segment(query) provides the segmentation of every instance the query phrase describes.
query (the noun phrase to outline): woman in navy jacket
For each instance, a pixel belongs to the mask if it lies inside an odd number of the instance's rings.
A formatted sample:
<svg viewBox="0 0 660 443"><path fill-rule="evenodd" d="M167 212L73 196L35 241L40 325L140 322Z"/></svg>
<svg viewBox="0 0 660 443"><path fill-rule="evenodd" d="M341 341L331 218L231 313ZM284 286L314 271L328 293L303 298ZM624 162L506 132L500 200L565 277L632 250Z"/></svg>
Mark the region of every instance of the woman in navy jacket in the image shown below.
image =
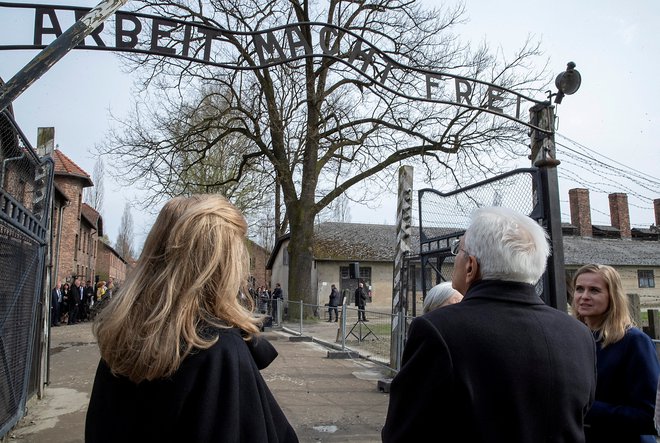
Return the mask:
<svg viewBox="0 0 660 443"><path fill-rule="evenodd" d="M649 337L634 325L622 287L620 276L613 267L601 265L586 265L579 269L574 276L574 294L572 306L577 318L585 323L593 332L597 343L597 384L594 404L585 419L585 434L587 443L609 442L626 443L655 443L654 412L656 390L660 373L660 367L654 345Z"/></svg>

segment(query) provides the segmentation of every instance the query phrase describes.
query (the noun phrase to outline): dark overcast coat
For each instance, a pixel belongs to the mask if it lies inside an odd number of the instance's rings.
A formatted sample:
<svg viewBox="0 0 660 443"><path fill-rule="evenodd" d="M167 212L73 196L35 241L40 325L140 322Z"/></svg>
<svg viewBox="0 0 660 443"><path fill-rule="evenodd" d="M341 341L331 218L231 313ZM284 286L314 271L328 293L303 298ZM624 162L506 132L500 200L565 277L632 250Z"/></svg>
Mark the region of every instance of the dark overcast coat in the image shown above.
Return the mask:
<svg viewBox="0 0 660 443"><path fill-rule="evenodd" d="M186 358L172 378L136 384L123 377L114 377L106 363L101 361L98 367L86 419L85 434L86 442L257 442L298 442L297 437L259 372L259 367L264 368L278 354L264 338L255 346L248 346L237 329L218 330L219 339L215 345Z"/></svg>
<svg viewBox="0 0 660 443"><path fill-rule="evenodd" d="M383 442L504 442L508 443L555 442L584 442L583 419L593 400L596 382L595 341L587 327L567 314L545 305L536 294L533 285L498 281L479 281L471 286L462 302L435 310L412 321L404 351L401 370L392 381L387 419L382 432Z"/></svg>
<svg viewBox="0 0 660 443"><path fill-rule="evenodd" d="M589 426L586 430L587 443L655 443L654 413L656 393L660 368L654 344L648 335L636 328L630 328L621 340L602 348L602 342L598 342L597 360L598 370L598 381L594 403L585 420Z"/></svg>

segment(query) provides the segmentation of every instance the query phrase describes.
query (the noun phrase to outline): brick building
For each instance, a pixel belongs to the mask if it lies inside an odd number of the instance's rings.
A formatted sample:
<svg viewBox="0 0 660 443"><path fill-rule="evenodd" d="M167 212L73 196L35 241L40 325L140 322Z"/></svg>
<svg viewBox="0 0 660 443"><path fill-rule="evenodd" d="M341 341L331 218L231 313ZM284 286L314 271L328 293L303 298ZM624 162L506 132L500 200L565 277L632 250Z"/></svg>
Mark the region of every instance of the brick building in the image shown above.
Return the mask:
<svg viewBox="0 0 660 443"><path fill-rule="evenodd" d="M54 268L53 273L53 281L71 282L74 276L79 275L86 280L93 280L96 268L95 264L98 237L102 234L102 221L100 216L94 209L83 203L83 189L94 185L88 174L58 149L54 149L53 156L55 167L54 183L55 195L61 194L61 205L55 204L52 221Z"/></svg>
<svg viewBox="0 0 660 443"><path fill-rule="evenodd" d="M106 281L106 282L111 280L117 285L119 285L125 281L127 270L127 262L113 247L99 239L98 244L98 253L96 263L97 274L100 280Z"/></svg>
<svg viewBox="0 0 660 443"><path fill-rule="evenodd" d="M269 257L269 252L264 248L251 240L247 240L247 247L250 258L250 278L251 276L250 286L254 288L266 286L270 286L270 271L265 268Z"/></svg>

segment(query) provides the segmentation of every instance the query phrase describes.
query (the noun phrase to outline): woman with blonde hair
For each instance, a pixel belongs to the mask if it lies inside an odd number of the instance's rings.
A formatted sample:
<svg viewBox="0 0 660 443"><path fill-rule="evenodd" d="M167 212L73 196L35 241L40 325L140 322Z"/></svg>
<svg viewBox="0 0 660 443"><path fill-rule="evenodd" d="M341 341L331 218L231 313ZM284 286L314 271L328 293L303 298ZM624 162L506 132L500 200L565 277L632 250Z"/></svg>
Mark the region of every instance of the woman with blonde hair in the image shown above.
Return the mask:
<svg viewBox="0 0 660 443"><path fill-rule="evenodd" d="M86 419L85 442L146 441L223 441L298 442L297 437L259 372L278 354L267 341L257 338L261 320L252 314L252 299L247 296L248 256L245 244L247 225L241 213L223 197L216 195L196 195L174 198L165 204L147 238L135 268L123 286L97 318L94 327L101 355Z"/></svg>
<svg viewBox="0 0 660 443"><path fill-rule="evenodd" d="M587 443L602 442L642 442L655 443L654 413L656 389L660 372L660 365L652 340L643 332L635 326L629 310L627 298L623 291L620 276L614 268L604 265L590 264L582 267L575 273L573 281L574 293L572 307L576 317L587 325L593 332L597 346L597 382L594 402L585 419L585 435Z"/></svg>

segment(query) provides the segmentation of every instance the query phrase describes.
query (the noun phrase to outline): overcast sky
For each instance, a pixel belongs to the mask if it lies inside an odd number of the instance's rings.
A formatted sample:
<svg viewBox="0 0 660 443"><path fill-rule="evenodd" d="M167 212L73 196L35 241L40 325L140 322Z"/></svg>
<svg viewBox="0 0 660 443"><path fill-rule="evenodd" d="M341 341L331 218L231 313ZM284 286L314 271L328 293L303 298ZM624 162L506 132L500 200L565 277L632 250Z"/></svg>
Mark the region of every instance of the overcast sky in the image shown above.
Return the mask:
<svg viewBox="0 0 660 443"><path fill-rule="evenodd" d="M654 222L652 200L660 197L660 189L650 180L645 188L620 175L619 171L629 171L658 181L660 176L658 145L660 138L660 83L656 79L659 70L660 41L657 37L657 24L660 20L660 3L656 0L637 0L633 2L558 0L548 3L513 0L469 0L467 4L469 23L460 27L462 38L478 41L485 38L492 46L510 54L531 34L539 38L555 75L564 70L568 61L574 61L582 76L582 86L576 94L566 97L556 111L559 118L557 141L566 147L558 146L560 175L584 178L595 171L597 175L586 182L561 179L562 220L569 221L568 189L575 187L591 187L592 223L610 225L607 198L608 192L629 192L631 223L637 227L647 227ZM66 155L91 174L96 160L92 154L94 146L103 142L110 124L109 111L121 117L130 106L131 76L120 71L118 59L113 53L76 50L67 55L13 103L17 121L32 144L36 145L37 127L54 126L56 143ZM125 203L136 191L123 188L106 175L103 214L106 232L114 242ZM23 42L31 42L32 16L14 14L0 7L0 45L15 41L20 33ZM353 222L395 223L396 197L385 196L377 210L355 207L350 211ZM37 51L0 51L0 76L6 81L35 56ZM561 155L566 149L590 152L599 160L618 169L604 173L591 163ZM140 243L154 220L138 208L134 208L135 232ZM40 1L44 3L94 6L98 1L60 1ZM109 164L106 160L106 168L122 168L120 164Z"/></svg>

